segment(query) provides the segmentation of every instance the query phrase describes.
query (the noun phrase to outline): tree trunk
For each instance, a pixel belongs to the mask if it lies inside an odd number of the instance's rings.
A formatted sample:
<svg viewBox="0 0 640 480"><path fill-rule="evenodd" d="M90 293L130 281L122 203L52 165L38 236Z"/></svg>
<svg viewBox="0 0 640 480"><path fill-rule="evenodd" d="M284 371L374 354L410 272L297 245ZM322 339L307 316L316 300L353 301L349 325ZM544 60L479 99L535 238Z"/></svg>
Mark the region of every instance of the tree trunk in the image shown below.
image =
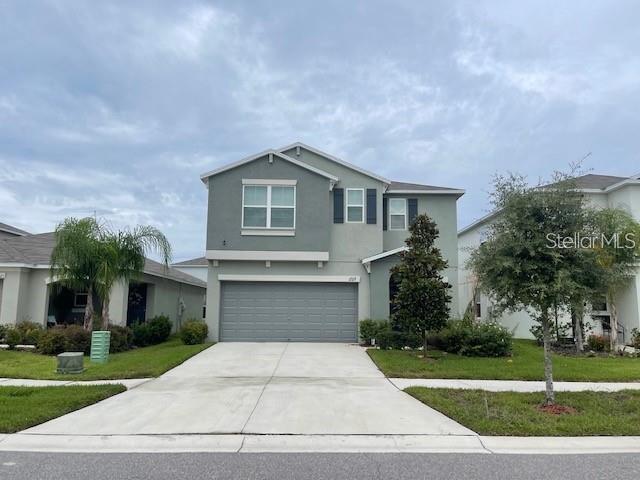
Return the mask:
<svg viewBox="0 0 640 480"><path fill-rule="evenodd" d="M553 372L551 354L550 320L547 311L542 315L541 319L543 334L544 364L545 388L546 393L544 405L551 405L555 404L555 398L553 384Z"/></svg>
<svg viewBox="0 0 640 480"><path fill-rule="evenodd" d="M427 359L427 331L424 331L423 334L423 357L426 362Z"/></svg>
<svg viewBox="0 0 640 480"><path fill-rule="evenodd" d="M582 329L583 317L583 312L581 308L577 307L572 307L571 312L572 321L573 327L574 338L576 343L576 348L578 352L584 352L584 338Z"/></svg>
<svg viewBox="0 0 640 480"><path fill-rule="evenodd" d="M612 353L617 353L619 348L618 339L618 323L617 308L614 297L610 294L607 299L610 309L610 325L611 329L610 340L610 348Z"/></svg>
<svg viewBox="0 0 640 480"><path fill-rule="evenodd" d="M90 285L87 292L87 303L85 307L84 318L83 325L84 329L90 332L93 328L93 317L94 313L93 298L93 290Z"/></svg>
<svg viewBox="0 0 640 480"><path fill-rule="evenodd" d="M109 316L109 295L105 295L103 299L102 308L102 323L101 327L103 331L104 331L108 330L109 322L110 321Z"/></svg>

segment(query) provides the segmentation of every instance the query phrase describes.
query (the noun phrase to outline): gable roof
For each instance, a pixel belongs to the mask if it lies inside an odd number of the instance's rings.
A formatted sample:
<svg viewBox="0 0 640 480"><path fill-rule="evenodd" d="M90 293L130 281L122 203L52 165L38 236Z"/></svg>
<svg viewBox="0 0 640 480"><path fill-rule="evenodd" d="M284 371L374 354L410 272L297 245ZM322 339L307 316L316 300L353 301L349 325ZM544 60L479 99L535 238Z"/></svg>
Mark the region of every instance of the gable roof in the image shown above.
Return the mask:
<svg viewBox="0 0 640 480"><path fill-rule="evenodd" d="M320 150L314 147L312 147L301 142L295 142L295 143L276 149L279 152L283 152L297 147L302 148L325 158L343 166L380 181L386 184L390 184L391 181L376 174L345 161L337 157Z"/></svg>
<svg viewBox="0 0 640 480"><path fill-rule="evenodd" d="M13 266L21 266L31 268L50 268L51 253L55 244L55 235L53 231L48 233L20 236L0 240L0 265ZM201 287L206 287L206 283L197 278L169 267L150 259L146 259L143 272L150 275L190 284Z"/></svg>
<svg viewBox="0 0 640 480"><path fill-rule="evenodd" d="M4 223L0 222L0 231L6 232L11 234L20 236L29 235L29 233L25 231Z"/></svg>
<svg viewBox="0 0 640 480"><path fill-rule="evenodd" d="M172 266L177 267L205 266L205 268L208 264L206 257L202 256L204 257L193 258L195 259L186 260L181 262L173 263Z"/></svg>
<svg viewBox="0 0 640 480"><path fill-rule="evenodd" d="M392 181L387 189L386 193L417 193L415 194L424 193L457 194L461 196L465 193L465 190L453 188L428 185L404 182Z"/></svg>
<svg viewBox="0 0 640 480"><path fill-rule="evenodd" d="M339 178L329 173L288 156L279 151L273 149L269 149L250 156L202 174L200 177L202 182L206 185L209 177L213 176L259 159L268 155L272 155L306 169L327 178L333 182L338 182Z"/></svg>

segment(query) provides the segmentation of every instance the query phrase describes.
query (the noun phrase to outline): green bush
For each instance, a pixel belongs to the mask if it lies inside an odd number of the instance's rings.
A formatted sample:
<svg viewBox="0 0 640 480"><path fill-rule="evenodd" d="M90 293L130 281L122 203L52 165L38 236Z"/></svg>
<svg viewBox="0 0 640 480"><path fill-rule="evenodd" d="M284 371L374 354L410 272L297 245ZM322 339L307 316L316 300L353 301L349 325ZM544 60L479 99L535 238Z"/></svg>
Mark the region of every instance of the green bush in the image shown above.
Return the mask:
<svg viewBox="0 0 640 480"><path fill-rule="evenodd" d="M151 319L144 323L138 323L133 326L133 343L137 346L142 347L161 343L167 340L171 333L172 324L168 317L160 315Z"/></svg>
<svg viewBox="0 0 640 480"><path fill-rule="evenodd" d="M207 324L201 321L193 319L189 319L184 323L180 332L180 336L184 344L191 345L204 343L205 340L208 334L208 328Z"/></svg>
<svg viewBox="0 0 640 480"><path fill-rule="evenodd" d="M371 345L371 339L378 339L379 334L387 328L388 328L388 322L381 320L366 319L361 321L359 325L360 329L360 337L362 341L365 345Z"/></svg>
<svg viewBox="0 0 640 480"><path fill-rule="evenodd" d="M9 345L9 349L14 349L16 345L21 344L22 337L21 333L14 327L10 326L6 329L5 338L5 342Z"/></svg>
<svg viewBox="0 0 640 480"><path fill-rule="evenodd" d="M131 328L117 325L109 325L110 337L110 353L117 353L126 351L131 349L133 345L133 332Z"/></svg>
<svg viewBox="0 0 640 480"><path fill-rule="evenodd" d="M38 352L45 355L56 355L67 351L67 338L64 332L64 327L53 327L44 332L39 341L37 348Z"/></svg>
<svg viewBox="0 0 640 480"><path fill-rule="evenodd" d="M590 335L587 340L588 347L591 351L598 352L602 352L609 351L610 345L609 339L601 335Z"/></svg>
<svg viewBox="0 0 640 480"><path fill-rule="evenodd" d="M492 322L477 322L465 320L451 320L447 325L438 335L439 347L450 353L454 353L467 356L492 357L506 356L512 351L512 334L502 326Z"/></svg>
<svg viewBox="0 0 640 480"><path fill-rule="evenodd" d="M42 333L37 345L37 349L39 353L47 355L55 355L65 352L82 352L85 354L90 354L91 338L91 332L84 330L83 326L75 325L70 325L66 326L60 325L48 329Z"/></svg>
<svg viewBox="0 0 640 480"><path fill-rule="evenodd" d="M9 326L0 324L0 343L4 342L5 338L6 335L9 328Z"/></svg>
<svg viewBox="0 0 640 480"><path fill-rule="evenodd" d="M399 349L408 348L415 349L422 345L422 340L419 335L413 334L411 333L394 330L389 322L380 322L379 332L377 332L376 343L383 349Z"/></svg>
<svg viewBox="0 0 640 480"><path fill-rule="evenodd" d="M29 345L37 345L38 342L44 330L43 330L42 326L34 322L24 320L15 325L15 329L20 335L20 344Z"/></svg>
<svg viewBox="0 0 640 480"><path fill-rule="evenodd" d="M636 328L634 328L631 333L632 337L631 344L634 348L640 350L640 330Z"/></svg>

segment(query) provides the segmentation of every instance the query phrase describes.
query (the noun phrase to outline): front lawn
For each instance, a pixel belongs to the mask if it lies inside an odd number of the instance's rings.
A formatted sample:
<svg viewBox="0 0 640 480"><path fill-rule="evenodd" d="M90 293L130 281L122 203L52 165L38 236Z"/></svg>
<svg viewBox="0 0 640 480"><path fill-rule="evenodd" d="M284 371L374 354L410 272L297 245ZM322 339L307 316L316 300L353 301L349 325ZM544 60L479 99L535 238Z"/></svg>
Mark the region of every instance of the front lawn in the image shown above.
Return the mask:
<svg viewBox="0 0 640 480"><path fill-rule="evenodd" d="M0 433L13 433L44 422L92 404L126 390L123 385L92 385L87 386L35 387L0 387Z"/></svg>
<svg viewBox="0 0 640 480"><path fill-rule="evenodd" d="M105 364L95 364L90 362L88 357L85 357L85 370L82 374L62 375L55 372L57 364L57 358L29 352L7 351L0 351L0 377L35 379L64 380L93 380L155 377L180 364L189 358L212 345L211 343L192 345L184 345L179 338L171 338L166 342L156 345L109 355L109 362Z"/></svg>
<svg viewBox="0 0 640 480"><path fill-rule="evenodd" d="M434 351L430 351L427 355L434 358L427 361L417 356L423 353L418 351L384 350L369 349L368 353L377 366L387 377L398 378L445 378L468 379L529 380L543 380L543 350L534 341L524 340L514 340L513 356L509 357L490 358L468 357ZM640 381L640 358L617 357L613 358L601 357L575 357L553 354L554 379L560 381L576 381L613 382Z"/></svg>
<svg viewBox="0 0 640 480"><path fill-rule="evenodd" d="M541 412L537 409L544 399L544 393L489 392L474 390L431 389L420 387L412 387L404 390L414 397L481 435L532 436L577 436L600 435L640 435L640 392L628 390L614 393L592 392L556 392L556 404L574 408L576 413L555 415Z"/></svg>

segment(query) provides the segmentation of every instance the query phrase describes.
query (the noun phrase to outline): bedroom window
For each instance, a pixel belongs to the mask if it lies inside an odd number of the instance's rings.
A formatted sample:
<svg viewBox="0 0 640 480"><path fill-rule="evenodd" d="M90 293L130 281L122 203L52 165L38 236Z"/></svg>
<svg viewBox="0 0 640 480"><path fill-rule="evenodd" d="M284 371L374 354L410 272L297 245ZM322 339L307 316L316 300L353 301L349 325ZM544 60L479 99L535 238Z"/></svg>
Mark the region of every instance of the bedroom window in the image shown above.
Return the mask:
<svg viewBox="0 0 640 480"><path fill-rule="evenodd" d="M406 199L394 198L389 198L389 224L391 230L406 230L407 226L407 203Z"/></svg>
<svg viewBox="0 0 640 480"><path fill-rule="evenodd" d="M293 229L295 226L295 186L283 185L243 185L243 211L242 228L285 229Z"/></svg>
<svg viewBox="0 0 640 480"><path fill-rule="evenodd" d="M347 223L364 223L364 189L347 189L346 203L347 215Z"/></svg>

